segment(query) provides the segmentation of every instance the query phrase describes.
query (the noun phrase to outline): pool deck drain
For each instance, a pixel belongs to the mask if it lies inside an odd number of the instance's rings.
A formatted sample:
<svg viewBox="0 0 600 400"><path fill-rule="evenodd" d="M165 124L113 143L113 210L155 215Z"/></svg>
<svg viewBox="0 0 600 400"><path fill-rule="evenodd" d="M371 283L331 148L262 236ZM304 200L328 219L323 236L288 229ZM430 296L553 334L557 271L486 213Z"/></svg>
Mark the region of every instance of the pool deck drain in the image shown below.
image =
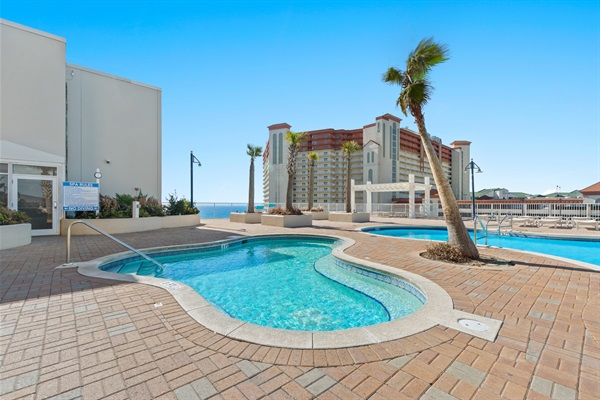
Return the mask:
<svg viewBox="0 0 600 400"><path fill-rule="evenodd" d="M417 255L425 246L415 242L368 238L354 231L359 225L314 221L315 228L283 229L245 225L250 235L270 232L331 234L351 237L357 244L346 250L348 255L418 274L440 285L451 297L454 310L504 322L493 342L441 325L404 338L350 348L302 350L253 344L214 333L194 320L165 288L82 276L73 268L54 269L64 262L65 240L60 237L35 237L30 245L0 252L0 396L4 399L29 398L157 398L164 399L207 398L261 398L386 399L443 398L498 399L505 398L596 399L600 390L600 273L561 260L502 249L486 249L485 253L513 260L517 266L509 270L464 268L423 260ZM170 229L117 236L138 248L206 242L227 238L240 225L222 221L211 221L197 229ZM104 237L72 237L73 260L89 260L123 251ZM423 224L424 220L389 219L376 220L376 224Z"/></svg>

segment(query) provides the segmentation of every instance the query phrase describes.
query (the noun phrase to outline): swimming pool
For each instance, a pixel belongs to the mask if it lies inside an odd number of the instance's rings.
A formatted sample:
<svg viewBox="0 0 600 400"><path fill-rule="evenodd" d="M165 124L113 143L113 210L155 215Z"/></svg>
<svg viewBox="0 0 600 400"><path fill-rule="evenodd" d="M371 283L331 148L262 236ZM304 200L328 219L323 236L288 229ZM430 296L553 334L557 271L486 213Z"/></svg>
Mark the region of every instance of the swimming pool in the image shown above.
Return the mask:
<svg viewBox="0 0 600 400"><path fill-rule="evenodd" d="M596 238L584 239L577 240L570 238L544 237L521 233L517 234L512 234L502 235L492 234L488 236L488 245L493 246L528 251L561 257L596 265L600 265L600 240ZM446 228L418 227L371 227L362 229L366 232L379 235L413 239L447 241L448 237ZM483 240L479 239L477 244L482 244ZM472 230L470 233L473 238Z"/></svg>
<svg viewBox="0 0 600 400"><path fill-rule="evenodd" d="M356 328L378 324L405 317L420 309L425 301L425 297L418 289L401 279L361 268L334 258L331 250L341 243L333 239L318 237L272 237L267 238L250 238L224 244L149 254L165 266L163 273L157 273L155 265L135 257L109 263L102 266L101 270L124 274L147 275L183 283L192 288L221 312L236 319L271 328L317 332Z"/></svg>

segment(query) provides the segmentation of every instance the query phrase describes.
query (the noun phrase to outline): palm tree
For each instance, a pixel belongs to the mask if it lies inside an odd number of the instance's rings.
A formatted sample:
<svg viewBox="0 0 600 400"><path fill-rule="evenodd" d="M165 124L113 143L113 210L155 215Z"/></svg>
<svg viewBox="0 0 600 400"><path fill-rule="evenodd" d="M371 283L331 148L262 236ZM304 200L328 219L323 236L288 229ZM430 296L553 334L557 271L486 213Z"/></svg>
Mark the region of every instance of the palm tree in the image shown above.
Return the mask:
<svg viewBox="0 0 600 400"><path fill-rule="evenodd" d="M313 180L314 176L314 167L318 158L318 154L315 152L310 152L309 154L308 152L309 168L309 189L308 210L311 211L313 206L313 196L314 184Z"/></svg>
<svg viewBox="0 0 600 400"><path fill-rule="evenodd" d="M255 171L254 165L254 161L256 157L260 157L262 154L262 146L254 146L250 144L247 144L247 153L251 158L249 177L249 191L248 204L248 208L247 213L254 213L254 169Z"/></svg>
<svg viewBox="0 0 600 400"><path fill-rule="evenodd" d="M354 141L347 141L342 144L341 150L345 154L346 158L347 169L346 174L346 212L348 213L352 212L351 207L351 160L352 154L356 152L361 149L360 145Z"/></svg>
<svg viewBox="0 0 600 400"><path fill-rule="evenodd" d="M400 86L401 90L396 103L405 115L409 112L415 119L418 129L440 198L448 231L449 243L454 246L466 257L473 259L479 259L479 252L471 239L463 222L453 193L447 178L442 169L442 165L435 152L428 133L426 129L423 108L430 99L433 89L429 77L430 70L436 65L442 63L448 59L448 50L445 45L434 42L432 37L420 41L416 48L409 54L404 71L391 67L382 77L383 81Z"/></svg>
<svg viewBox="0 0 600 400"><path fill-rule="evenodd" d="M293 213L293 187L296 165L296 160L299 150L300 145L307 137L306 133L302 132L296 132L288 131L286 134L286 140L289 142L287 167L288 180L286 196L286 210Z"/></svg>

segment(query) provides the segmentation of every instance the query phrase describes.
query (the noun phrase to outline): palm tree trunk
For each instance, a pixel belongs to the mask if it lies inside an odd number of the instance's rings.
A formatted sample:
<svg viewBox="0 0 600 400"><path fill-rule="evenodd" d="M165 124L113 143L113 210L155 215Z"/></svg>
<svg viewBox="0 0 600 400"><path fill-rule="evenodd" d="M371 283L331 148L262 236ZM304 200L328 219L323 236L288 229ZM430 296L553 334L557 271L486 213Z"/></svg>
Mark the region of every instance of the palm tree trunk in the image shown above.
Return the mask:
<svg viewBox="0 0 600 400"><path fill-rule="evenodd" d="M293 196L293 179L294 175L288 173L288 181L286 193L286 208L289 212L293 210L293 200L292 202Z"/></svg>
<svg viewBox="0 0 600 400"><path fill-rule="evenodd" d="M441 162L436 155L425 126L424 116L419 108L418 110L411 110L417 124L420 137L424 146L425 150L439 195L448 231L448 240L450 244L458 248L464 256L473 259L479 259L479 253L468 232L461 217L455 197L450 185L444 173Z"/></svg>
<svg viewBox="0 0 600 400"><path fill-rule="evenodd" d="M249 189L248 208L247 213L254 213L254 158L251 159L251 160L249 176Z"/></svg>
<svg viewBox="0 0 600 400"><path fill-rule="evenodd" d="M311 211L313 206L313 199L314 185L313 181L314 177L314 162L311 162L310 166L309 177L309 192L308 207L308 211Z"/></svg>
<svg viewBox="0 0 600 400"><path fill-rule="evenodd" d="M347 214L352 212L351 207L351 179L350 174L351 170L350 163L351 159L351 155L349 153L347 156L347 169L346 176L347 174L346 183L346 210Z"/></svg>

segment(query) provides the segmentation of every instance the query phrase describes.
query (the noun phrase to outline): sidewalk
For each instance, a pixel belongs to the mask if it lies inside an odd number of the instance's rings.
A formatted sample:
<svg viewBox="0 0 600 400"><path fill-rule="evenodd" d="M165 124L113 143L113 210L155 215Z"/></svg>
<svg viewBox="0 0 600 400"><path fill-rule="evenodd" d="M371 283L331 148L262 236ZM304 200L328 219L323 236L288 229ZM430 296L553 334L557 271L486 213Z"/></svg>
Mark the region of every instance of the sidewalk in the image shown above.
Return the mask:
<svg viewBox="0 0 600 400"><path fill-rule="evenodd" d="M307 233L343 235L357 241L347 252L353 256L418 273L442 286L452 297L455 309L505 321L494 343L440 326L403 339L367 346L333 350L296 350L263 346L235 340L213 333L194 321L166 291L156 287L89 278L79 275L75 268L62 268L65 258L64 237L36 237L30 245L0 252L0 395L1 399L34 398L187 399L205 398L344 399L597 399L600 393L600 273L549 258L502 249L484 249L485 253L513 260L517 266L509 269L466 268L423 259L413 254L425 248L424 242L373 236L354 231L359 225L315 221L312 228L287 229L230 223L224 220L206 220L198 227L116 235L122 240L136 248L207 242L239 235L267 233ZM125 250L121 246L101 236L72 237L72 258L76 263ZM378 224L444 224L440 221L395 219L377 219ZM594 231L570 229L569 234L598 235ZM563 233L562 229L534 228L534 232Z"/></svg>

